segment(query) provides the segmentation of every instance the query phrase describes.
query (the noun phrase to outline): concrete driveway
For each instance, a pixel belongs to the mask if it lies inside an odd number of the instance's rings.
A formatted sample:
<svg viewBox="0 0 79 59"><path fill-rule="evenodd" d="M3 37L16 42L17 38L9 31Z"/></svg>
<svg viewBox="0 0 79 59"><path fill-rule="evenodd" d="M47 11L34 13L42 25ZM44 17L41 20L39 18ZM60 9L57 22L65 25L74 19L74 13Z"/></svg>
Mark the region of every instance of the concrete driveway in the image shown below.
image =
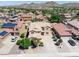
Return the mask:
<svg viewBox="0 0 79 59"><path fill-rule="evenodd" d="M10 35L7 39L2 42L4 45L0 50L0 54L8 54L13 46L17 43L15 42L11 42L12 35L11 37Z"/></svg>

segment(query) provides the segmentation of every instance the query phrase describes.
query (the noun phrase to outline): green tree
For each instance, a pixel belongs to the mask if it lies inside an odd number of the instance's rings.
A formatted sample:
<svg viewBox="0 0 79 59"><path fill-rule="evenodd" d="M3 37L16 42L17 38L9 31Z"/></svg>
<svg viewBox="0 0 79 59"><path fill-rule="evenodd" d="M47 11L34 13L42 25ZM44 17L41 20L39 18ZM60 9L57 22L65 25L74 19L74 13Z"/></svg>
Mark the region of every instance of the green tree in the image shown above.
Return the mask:
<svg viewBox="0 0 79 59"><path fill-rule="evenodd" d="M22 40L18 40L16 44L24 48L24 49L29 48L29 47L31 44L31 43L30 39L23 38Z"/></svg>
<svg viewBox="0 0 79 59"><path fill-rule="evenodd" d="M20 42L20 46L21 46L25 49L29 47L31 45L31 41L28 39L22 39L21 44Z"/></svg>
<svg viewBox="0 0 79 59"><path fill-rule="evenodd" d="M50 22L54 22L58 23L61 22L61 17L58 15L52 15L50 21Z"/></svg>

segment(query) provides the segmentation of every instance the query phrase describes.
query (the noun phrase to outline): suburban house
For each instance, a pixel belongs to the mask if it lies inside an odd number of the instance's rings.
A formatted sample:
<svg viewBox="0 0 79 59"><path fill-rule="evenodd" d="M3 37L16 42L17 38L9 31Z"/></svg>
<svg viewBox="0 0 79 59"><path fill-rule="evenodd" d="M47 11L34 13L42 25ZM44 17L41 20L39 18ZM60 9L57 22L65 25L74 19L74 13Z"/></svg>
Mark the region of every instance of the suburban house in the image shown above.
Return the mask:
<svg viewBox="0 0 79 59"><path fill-rule="evenodd" d="M79 36L79 32L73 28L69 28L69 27L61 23L53 23L52 25L52 29L54 33L54 35L58 37L58 38L65 39L69 39L72 35L72 33Z"/></svg>
<svg viewBox="0 0 79 59"><path fill-rule="evenodd" d="M61 37L67 37L72 35L67 31L69 31L71 30L67 28L64 24L61 23L57 24L59 23L53 23L52 26L53 30L55 33L57 35ZM61 28L62 28L62 29L61 30ZM59 31L59 29L60 29L60 30Z"/></svg>
<svg viewBox="0 0 79 59"><path fill-rule="evenodd" d="M45 15L44 17L41 13L40 15L36 15L35 19L38 21L43 21L47 19Z"/></svg>
<svg viewBox="0 0 79 59"><path fill-rule="evenodd" d="M29 37L34 37L41 38L43 36L47 36L51 35L50 28L50 23L42 22L34 22L30 24L29 29ZM38 25L39 24L41 25Z"/></svg>
<svg viewBox="0 0 79 59"><path fill-rule="evenodd" d="M79 21L76 19L73 20L68 22L67 21L68 26L70 26L74 28L79 31Z"/></svg>
<svg viewBox="0 0 79 59"><path fill-rule="evenodd" d="M19 35L23 28L23 21L17 21L14 23L10 23L12 22L6 23L5 22L2 26L2 28L3 30L11 33L11 35Z"/></svg>
<svg viewBox="0 0 79 59"><path fill-rule="evenodd" d="M11 23L4 23L2 26L3 30L11 33L11 35L15 35L15 31L16 32L15 30L19 30L16 28L17 24Z"/></svg>
<svg viewBox="0 0 79 59"><path fill-rule="evenodd" d="M65 19L65 21L70 21L72 19L72 15L69 13L65 13L60 15L63 16Z"/></svg>
<svg viewBox="0 0 79 59"><path fill-rule="evenodd" d="M2 28L3 30L11 33L11 35L19 35L19 30L18 32L17 24L11 23L4 23L2 26Z"/></svg>
<svg viewBox="0 0 79 59"><path fill-rule="evenodd" d="M25 21L23 22L27 21L31 21L32 19L32 13L19 13L18 16L20 16L20 20Z"/></svg>

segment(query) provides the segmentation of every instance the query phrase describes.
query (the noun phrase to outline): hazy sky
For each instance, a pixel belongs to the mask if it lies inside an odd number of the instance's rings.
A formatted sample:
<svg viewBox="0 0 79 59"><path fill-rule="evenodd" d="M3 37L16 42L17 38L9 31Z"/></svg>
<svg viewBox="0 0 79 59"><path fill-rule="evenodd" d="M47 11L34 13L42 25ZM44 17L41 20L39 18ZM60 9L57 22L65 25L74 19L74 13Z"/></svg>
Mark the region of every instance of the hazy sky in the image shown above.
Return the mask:
<svg viewBox="0 0 79 59"><path fill-rule="evenodd" d="M12 5L16 5L25 3L29 3L33 2L37 3L41 3L41 1L0 1L0 6L5 6ZM61 4L63 3L74 2L75 2L79 3L79 1L54 1ZM47 1L42 1L42 3L46 2Z"/></svg>

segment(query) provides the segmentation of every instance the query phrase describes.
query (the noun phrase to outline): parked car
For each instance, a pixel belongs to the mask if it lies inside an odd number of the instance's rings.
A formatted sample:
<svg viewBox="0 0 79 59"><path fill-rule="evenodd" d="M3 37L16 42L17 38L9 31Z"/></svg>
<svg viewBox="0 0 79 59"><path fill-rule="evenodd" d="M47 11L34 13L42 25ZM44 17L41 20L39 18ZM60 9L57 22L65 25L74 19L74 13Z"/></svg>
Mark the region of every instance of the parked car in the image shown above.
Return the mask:
<svg viewBox="0 0 79 59"><path fill-rule="evenodd" d="M53 41L57 41L58 40L57 37L52 37L53 39Z"/></svg>
<svg viewBox="0 0 79 59"><path fill-rule="evenodd" d="M68 40L68 42L71 46L75 46L77 44L72 40Z"/></svg>
<svg viewBox="0 0 79 59"><path fill-rule="evenodd" d="M55 45L58 46L60 45L60 42L56 42Z"/></svg>
<svg viewBox="0 0 79 59"><path fill-rule="evenodd" d="M62 43L63 42L62 39L59 39L58 42Z"/></svg>
<svg viewBox="0 0 79 59"><path fill-rule="evenodd" d="M14 42L16 41L18 37L12 37L11 41Z"/></svg>
<svg viewBox="0 0 79 59"><path fill-rule="evenodd" d="M75 40L79 41L79 36L77 36L73 34L72 38Z"/></svg>

